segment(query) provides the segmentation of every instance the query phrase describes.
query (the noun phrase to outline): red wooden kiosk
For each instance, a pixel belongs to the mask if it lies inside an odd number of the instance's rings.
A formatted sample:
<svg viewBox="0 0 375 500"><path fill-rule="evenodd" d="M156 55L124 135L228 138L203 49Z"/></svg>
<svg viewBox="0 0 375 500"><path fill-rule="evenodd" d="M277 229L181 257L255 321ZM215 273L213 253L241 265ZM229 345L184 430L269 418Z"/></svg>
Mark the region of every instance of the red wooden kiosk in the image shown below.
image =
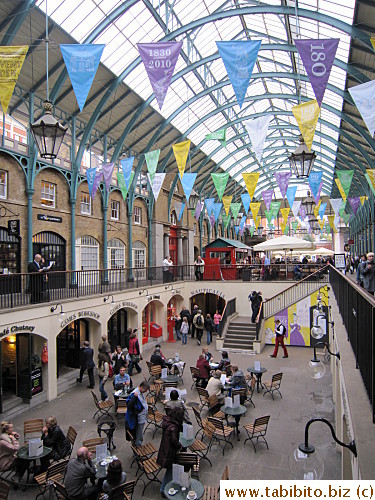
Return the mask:
<svg viewBox="0 0 375 500"><path fill-rule="evenodd" d="M239 265L243 264L245 260L251 252L251 248L243 243L238 241L220 237L207 245L205 248L205 255L204 259L205 263L204 274L204 280L216 280L220 279L229 280L233 280L238 279L238 274L237 270Z"/></svg>

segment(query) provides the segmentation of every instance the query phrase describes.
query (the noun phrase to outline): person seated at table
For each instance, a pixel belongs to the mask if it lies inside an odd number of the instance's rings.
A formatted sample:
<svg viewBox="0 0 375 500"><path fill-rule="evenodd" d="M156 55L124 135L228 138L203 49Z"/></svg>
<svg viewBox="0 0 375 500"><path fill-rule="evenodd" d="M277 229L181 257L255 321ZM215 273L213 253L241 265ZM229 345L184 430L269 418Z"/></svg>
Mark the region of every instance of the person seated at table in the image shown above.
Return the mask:
<svg viewBox="0 0 375 500"><path fill-rule="evenodd" d="M208 381L210 377L210 373L211 369L209 364L204 355L200 354L196 364L196 366L199 370L200 374L200 381L197 383L204 389L207 385Z"/></svg>
<svg viewBox="0 0 375 500"><path fill-rule="evenodd" d="M206 346L205 345L202 349L202 353L207 361L210 362L213 358L212 354L208 351L208 347Z"/></svg>
<svg viewBox="0 0 375 500"><path fill-rule="evenodd" d="M4 472L12 470L12 469L16 471L16 479L20 480L27 468L27 461L17 458L17 452L19 448L19 434L14 431L14 427L12 423L5 421L1 422L0 449L0 471Z"/></svg>
<svg viewBox="0 0 375 500"><path fill-rule="evenodd" d="M43 445L46 447L52 448L52 452L47 456L41 459L41 472L45 472L49 465L50 460L56 461L66 457L70 453L71 449L71 445L69 440L65 436L61 429L57 424L57 420L55 416L51 416L45 419L45 425L42 430L42 437Z"/></svg>
<svg viewBox="0 0 375 500"><path fill-rule="evenodd" d="M108 464L107 472L107 476L103 483L102 491L110 496L112 489L126 482L126 474L123 470L122 464L120 460L116 459Z"/></svg>
<svg viewBox="0 0 375 500"><path fill-rule="evenodd" d="M152 354L149 361L155 365L160 365L162 369L167 367L165 360L166 359L163 359L161 355L160 348L156 347L153 354Z"/></svg>
<svg viewBox="0 0 375 500"><path fill-rule="evenodd" d="M95 500L98 493L98 487L94 484L96 475L96 472L92 460L91 461L92 455L86 447L82 447L77 450L77 457L70 460L67 466L64 482L65 487L70 499L78 500L83 499ZM92 484L90 486L86 483L88 478Z"/></svg>
<svg viewBox="0 0 375 500"><path fill-rule="evenodd" d="M232 376L229 378L229 382L235 390L236 389L246 388L247 386L245 377L242 371L236 365L232 365Z"/></svg>
<svg viewBox="0 0 375 500"><path fill-rule="evenodd" d="M222 351L222 358L217 368L217 370L222 371L226 371L227 367L231 364L231 362L229 358L228 353L227 351Z"/></svg>
<svg viewBox="0 0 375 500"><path fill-rule="evenodd" d="M116 375L114 381L114 386L115 390L122 390L126 387L130 387L131 385L131 381L130 377L127 373L126 375L126 370L124 366L121 366L119 374Z"/></svg>
<svg viewBox="0 0 375 500"><path fill-rule="evenodd" d="M159 343L155 345L155 349L159 348L158 349L160 350L160 354L162 358L162 359L166 360L166 358L162 352L161 347L161 346Z"/></svg>
<svg viewBox="0 0 375 500"><path fill-rule="evenodd" d="M191 422L183 400L179 398L179 392L175 389L170 392L170 399L168 400L163 401L163 402L165 409L166 414L169 415L174 408L182 408L184 411L184 422L191 424Z"/></svg>
<svg viewBox="0 0 375 500"><path fill-rule="evenodd" d="M294 279L299 280L301 279L302 275L302 270L298 263L296 264L294 268Z"/></svg>
<svg viewBox="0 0 375 500"><path fill-rule="evenodd" d="M117 375L120 371L121 366L122 367L127 367L127 362L124 354L122 350L121 346L117 346L115 351L112 355L112 361L114 373Z"/></svg>
<svg viewBox="0 0 375 500"><path fill-rule="evenodd" d="M222 375L221 371L217 370L215 370L212 375L207 384L206 389L210 397L211 396L216 395L218 400L220 404L224 404L225 396L222 391L223 391L224 387L221 381L221 375Z"/></svg>

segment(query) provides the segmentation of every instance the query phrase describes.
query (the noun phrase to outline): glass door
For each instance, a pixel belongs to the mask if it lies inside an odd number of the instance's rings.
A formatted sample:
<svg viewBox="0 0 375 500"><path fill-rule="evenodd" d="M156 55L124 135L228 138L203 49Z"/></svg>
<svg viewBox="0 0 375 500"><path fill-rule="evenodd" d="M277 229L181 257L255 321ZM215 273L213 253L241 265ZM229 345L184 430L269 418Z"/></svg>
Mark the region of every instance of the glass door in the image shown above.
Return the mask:
<svg viewBox="0 0 375 500"><path fill-rule="evenodd" d="M31 364L32 342L31 335L26 333L20 333L16 335L16 357L17 361L16 376L16 395L24 399L31 399Z"/></svg>

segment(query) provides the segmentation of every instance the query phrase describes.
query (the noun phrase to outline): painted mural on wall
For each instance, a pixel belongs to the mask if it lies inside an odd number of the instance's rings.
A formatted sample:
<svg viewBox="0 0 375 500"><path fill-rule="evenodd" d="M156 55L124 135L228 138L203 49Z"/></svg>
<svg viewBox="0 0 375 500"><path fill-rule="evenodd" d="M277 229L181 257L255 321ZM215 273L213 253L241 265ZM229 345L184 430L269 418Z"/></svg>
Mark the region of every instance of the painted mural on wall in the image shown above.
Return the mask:
<svg viewBox="0 0 375 500"><path fill-rule="evenodd" d="M275 315L269 318L265 322L266 335L265 344L275 344L275 322L278 318L282 324L286 327L286 336L284 340L285 345L308 347L312 347L317 341L328 341L328 333L329 325L324 317L318 317L319 313L316 307L318 302L318 290L309 296L294 304L282 310ZM321 301L325 316L328 317L328 290L326 286L320 289ZM315 324L319 325L322 329L324 333L324 337L318 340L311 337L311 327Z"/></svg>

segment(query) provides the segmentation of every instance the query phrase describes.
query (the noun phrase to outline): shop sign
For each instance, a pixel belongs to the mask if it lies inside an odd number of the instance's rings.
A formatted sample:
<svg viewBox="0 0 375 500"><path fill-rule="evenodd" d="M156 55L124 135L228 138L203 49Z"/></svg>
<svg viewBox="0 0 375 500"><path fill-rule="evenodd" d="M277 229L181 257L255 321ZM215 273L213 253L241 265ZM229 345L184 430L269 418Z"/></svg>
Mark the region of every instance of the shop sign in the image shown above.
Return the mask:
<svg viewBox="0 0 375 500"><path fill-rule="evenodd" d="M62 223L62 217L53 216L45 214L37 214L37 219L43 221L49 222Z"/></svg>
<svg viewBox="0 0 375 500"><path fill-rule="evenodd" d="M63 328L72 322L78 319L89 317L99 320L100 316L101 315L93 311L87 310L83 310L85 311L81 311L72 314L62 322L61 323L61 327Z"/></svg>
<svg viewBox="0 0 375 500"><path fill-rule="evenodd" d="M38 368L32 371L31 372L31 392L32 396L33 396L41 392L42 392L43 388L42 383L42 372L41 368Z"/></svg>
<svg viewBox="0 0 375 500"><path fill-rule="evenodd" d="M346 267L345 258L345 254L335 254L334 257L334 263L336 268L339 269L345 269Z"/></svg>
<svg viewBox="0 0 375 500"><path fill-rule="evenodd" d="M135 303L127 301L123 301L119 303L118 302L114 308L110 310L110 315L112 315L120 309L128 307L137 310L138 308L138 307Z"/></svg>
<svg viewBox="0 0 375 500"><path fill-rule="evenodd" d="M0 338L9 335L16 333L27 332L31 333L35 330L35 326L29 325L12 325L12 326L5 328L1 331L0 332Z"/></svg>
<svg viewBox="0 0 375 500"><path fill-rule="evenodd" d="M198 295L198 294L207 293L214 294L224 299L225 299L225 294L222 292L215 289L201 288L199 289L198 289L191 291L191 296Z"/></svg>
<svg viewBox="0 0 375 500"><path fill-rule="evenodd" d="M8 235L11 236L19 236L20 234L20 220L9 220L8 223Z"/></svg>

